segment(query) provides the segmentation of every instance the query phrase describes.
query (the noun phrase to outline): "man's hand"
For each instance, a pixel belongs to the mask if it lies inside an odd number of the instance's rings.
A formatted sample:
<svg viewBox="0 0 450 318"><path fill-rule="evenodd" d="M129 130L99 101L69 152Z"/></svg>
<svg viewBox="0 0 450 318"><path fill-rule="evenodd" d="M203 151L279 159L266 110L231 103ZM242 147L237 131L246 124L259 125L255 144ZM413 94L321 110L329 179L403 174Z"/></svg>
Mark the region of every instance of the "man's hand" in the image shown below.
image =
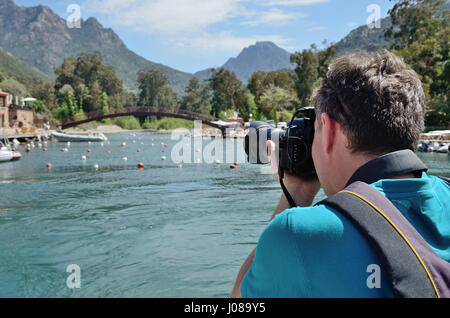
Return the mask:
<svg viewBox="0 0 450 318"><path fill-rule="evenodd" d="M288 191L298 206L306 207L311 205L314 199L320 188L320 184L318 179L304 180L296 176L290 175L286 173L284 175L283 181ZM280 181L278 173L278 157L279 155L276 151L276 146L274 142L269 140L267 142L269 161L270 159L270 168L272 173L277 180ZM282 212L286 209L290 208L289 204L287 203L287 199L283 196L281 200L279 206L275 212L274 216ZM282 209L282 211L278 211Z"/></svg>

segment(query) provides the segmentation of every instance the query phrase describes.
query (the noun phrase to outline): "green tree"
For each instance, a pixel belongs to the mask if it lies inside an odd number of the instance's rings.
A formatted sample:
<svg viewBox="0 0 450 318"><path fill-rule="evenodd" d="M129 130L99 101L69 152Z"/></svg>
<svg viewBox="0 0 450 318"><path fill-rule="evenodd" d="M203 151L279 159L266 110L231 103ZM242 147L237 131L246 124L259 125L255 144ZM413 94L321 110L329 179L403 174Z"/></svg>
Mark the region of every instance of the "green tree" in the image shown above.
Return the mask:
<svg viewBox="0 0 450 318"><path fill-rule="evenodd" d="M61 107L56 110L57 117L60 118L70 117L73 116L79 112L79 111L76 100L75 100L73 88L70 85L66 84L60 89L59 93L62 97L61 103Z"/></svg>
<svg viewBox="0 0 450 318"><path fill-rule="evenodd" d="M256 102L259 103L260 97L264 94L265 90L272 86L280 87L292 91L296 91L296 76L294 72L290 71L282 70L275 71L269 72L260 71L253 73L249 80L247 87L249 90L255 97Z"/></svg>
<svg viewBox="0 0 450 318"><path fill-rule="evenodd" d="M194 76L189 82L188 86L186 87L185 94L182 99L180 104L180 108L197 113L208 115L210 114L212 108L211 105L211 93L209 85L206 84L202 84L198 78Z"/></svg>
<svg viewBox="0 0 450 318"><path fill-rule="evenodd" d="M50 114L51 113L58 108L58 105L54 83L47 82L47 83L42 84L35 87L35 88L32 92L32 96L33 96L40 101L42 101L49 113Z"/></svg>
<svg viewBox="0 0 450 318"><path fill-rule="evenodd" d="M291 55L291 62L297 64L295 71L298 78L296 87L299 99L302 106L307 106L310 102L310 97L314 89L317 85L319 72L318 71L319 65L319 61L314 46L310 49L304 50L301 52L297 52Z"/></svg>
<svg viewBox="0 0 450 318"><path fill-rule="evenodd" d="M108 114L109 112L108 95L107 96L106 92L103 92L100 97L100 107L105 114Z"/></svg>
<svg viewBox="0 0 450 318"><path fill-rule="evenodd" d="M212 75L210 81L211 89L213 90L212 109L213 114L218 117L221 112L229 110L238 110L236 103L236 99L239 93L243 91L242 83L237 77L234 72L229 71L224 68L221 68L217 71L212 69Z"/></svg>
<svg viewBox="0 0 450 318"><path fill-rule="evenodd" d="M323 50L319 50L315 44L313 44L310 49L303 50L302 52L297 52L291 55L291 62L297 64L295 71L297 77L297 81L296 85L297 93L301 106L307 106L311 103L310 98L314 89L318 86L325 75L331 62L332 62L336 55L337 45L332 44Z"/></svg>
<svg viewBox="0 0 450 318"><path fill-rule="evenodd" d="M392 49L399 49L407 47L414 42L423 39L424 32L429 37L435 37L440 25L435 22L440 22L446 13L440 10L445 3L445 0L389 0L392 2L396 2L391 10L388 12L392 21L392 26L386 30L385 37L395 39L392 45Z"/></svg>
<svg viewBox="0 0 450 318"><path fill-rule="evenodd" d="M284 111L292 111L295 106L297 102L297 98L291 91L275 86L271 86L266 90L261 98L261 102L263 113L269 118L273 118L277 124L280 118L279 114ZM286 118L282 118L283 120L287 120Z"/></svg>
<svg viewBox="0 0 450 318"><path fill-rule="evenodd" d="M338 48L338 44L331 44L331 45L324 49L317 52L318 60L318 76L320 81L325 77L328 71L329 66L336 57L336 53ZM326 41L324 41L323 44L326 44Z"/></svg>
<svg viewBox="0 0 450 318"><path fill-rule="evenodd" d="M90 84L89 89L89 94L87 95L83 105L83 111L87 113L99 110L102 110L102 107L100 103L102 93L103 93L100 86L98 82L95 82Z"/></svg>
<svg viewBox="0 0 450 318"><path fill-rule="evenodd" d="M158 93L162 88L168 85L168 80L164 72L160 69L147 69L141 70L138 74L138 81L140 93L139 96L139 104L142 106L155 106L154 104Z"/></svg>
<svg viewBox="0 0 450 318"><path fill-rule="evenodd" d="M74 96L80 109L86 112L100 110L101 106L98 103L103 92L107 94L110 99L115 103L109 103L117 107L121 100L120 96L123 92L122 87L122 82L117 76L113 67L104 65L102 59L101 52L89 53L82 52L76 57L66 58L61 66L54 69L57 76L55 83L55 89L57 92L65 85L69 85L74 88ZM60 102L65 96L58 96Z"/></svg>
<svg viewBox="0 0 450 318"><path fill-rule="evenodd" d="M392 27L385 32L386 39L394 39L392 46L394 53L402 57L418 74L422 82L427 99L426 116L426 126L449 126L450 100L449 81L450 45L450 10L443 10L444 0L397 0L397 2L389 12L392 20Z"/></svg>
<svg viewBox="0 0 450 318"><path fill-rule="evenodd" d="M240 115L245 121L249 121L251 119L260 121L264 121L267 119L266 118L263 114L261 107L260 108L256 102L255 97L248 89L246 92L244 92L238 96L238 104L241 105L240 108Z"/></svg>
<svg viewBox="0 0 450 318"><path fill-rule="evenodd" d="M173 111L178 108L179 108L178 96L170 86L166 85L165 85L158 90L154 99L153 106L158 107L166 108L171 111Z"/></svg>

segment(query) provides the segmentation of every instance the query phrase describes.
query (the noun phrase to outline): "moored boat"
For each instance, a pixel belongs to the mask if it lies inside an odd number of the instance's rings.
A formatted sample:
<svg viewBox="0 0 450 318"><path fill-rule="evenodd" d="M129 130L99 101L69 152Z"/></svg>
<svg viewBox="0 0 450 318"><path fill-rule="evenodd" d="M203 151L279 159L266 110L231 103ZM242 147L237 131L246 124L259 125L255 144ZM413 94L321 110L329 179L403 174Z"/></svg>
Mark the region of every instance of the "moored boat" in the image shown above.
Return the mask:
<svg viewBox="0 0 450 318"><path fill-rule="evenodd" d="M19 151L15 150L10 151L12 152L12 159L10 160L15 161L19 160L22 158L22 154Z"/></svg>
<svg viewBox="0 0 450 318"><path fill-rule="evenodd" d="M63 142L98 142L107 141L107 138L101 133L90 133L86 135L65 134L63 133L53 132L52 134L58 141Z"/></svg>
<svg viewBox="0 0 450 318"><path fill-rule="evenodd" d="M7 147L1 146L0 147L0 162L12 161L11 160L13 159L13 155L12 151L10 151Z"/></svg>

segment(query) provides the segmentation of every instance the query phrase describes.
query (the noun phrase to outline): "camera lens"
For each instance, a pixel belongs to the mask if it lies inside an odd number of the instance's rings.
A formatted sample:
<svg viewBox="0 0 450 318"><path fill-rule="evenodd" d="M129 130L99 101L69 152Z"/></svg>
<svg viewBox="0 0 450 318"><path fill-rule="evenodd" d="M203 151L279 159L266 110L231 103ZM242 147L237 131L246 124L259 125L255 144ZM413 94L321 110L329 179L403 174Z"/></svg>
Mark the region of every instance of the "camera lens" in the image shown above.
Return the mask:
<svg viewBox="0 0 450 318"><path fill-rule="evenodd" d="M288 142L287 149L289 157L289 158L294 165L299 165L303 163L307 160L308 156L308 147L306 143L301 139L297 137L289 137Z"/></svg>

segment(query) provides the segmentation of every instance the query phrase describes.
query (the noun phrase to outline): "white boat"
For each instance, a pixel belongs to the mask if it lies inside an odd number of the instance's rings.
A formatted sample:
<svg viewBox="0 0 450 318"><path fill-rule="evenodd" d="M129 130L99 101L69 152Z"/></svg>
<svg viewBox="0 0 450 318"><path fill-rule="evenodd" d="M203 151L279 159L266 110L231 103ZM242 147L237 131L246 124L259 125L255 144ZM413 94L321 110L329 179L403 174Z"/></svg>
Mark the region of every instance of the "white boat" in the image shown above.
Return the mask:
<svg viewBox="0 0 450 318"><path fill-rule="evenodd" d="M100 142L107 141L107 138L101 133L90 133L86 135L64 134L65 133L52 132L52 136L54 136L58 141L63 142Z"/></svg>
<svg viewBox="0 0 450 318"><path fill-rule="evenodd" d="M14 161L20 160L22 158L22 154L19 151L15 150L10 151L12 152L12 156L13 156L11 160Z"/></svg>
<svg viewBox="0 0 450 318"><path fill-rule="evenodd" d="M9 149L5 147L1 147L0 150L0 162L2 162L11 161L13 158L13 152L9 150Z"/></svg>

